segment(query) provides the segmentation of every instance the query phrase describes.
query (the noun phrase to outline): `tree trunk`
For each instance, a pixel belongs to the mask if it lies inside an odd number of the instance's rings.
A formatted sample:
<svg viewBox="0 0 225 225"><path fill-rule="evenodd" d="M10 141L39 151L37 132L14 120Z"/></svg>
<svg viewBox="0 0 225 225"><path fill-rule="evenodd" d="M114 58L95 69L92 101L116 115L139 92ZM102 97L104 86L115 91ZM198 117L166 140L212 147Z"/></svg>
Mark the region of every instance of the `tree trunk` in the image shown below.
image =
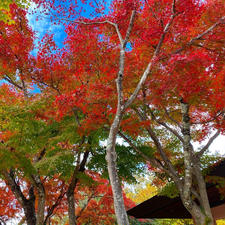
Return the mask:
<svg viewBox="0 0 225 225"><path fill-rule="evenodd" d="M37 216L36 214L37 219L36 224L38 225L42 225L44 224L45 216L45 189L43 184L41 180L39 175L34 175L30 176L32 177L35 187L37 190L38 201L37 212Z"/></svg>
<svg viewBox="0 0 225 225"><path fill-rule="evenodd" d="M205 181L202 174L200 167L200 159L196 157L191 142L191 126L189 114L189 104L185 102L181 99L182 126L183 141L184 161L184 181L182 191L180 194L184 205L191 214L198 225L214 225L214 221L212 215L209 203L206 187ZM198 187L195 191L200 205L197 205L195 201L193 200L193 196L192 189L194 189L193 184L194 178L196 178L196 182Z"/></svg>
<svg viewBox="0 0 225 225"><path fill-rule="evenodd" d="M69 186L66 194L67 194L68 210L69 221L69 225L76 225L75 207L74 190L76 186L77 182L75 176L77 171L74 171L73 175L72 180Z"/></svg>
<svg viewBox="0 0 225 225"><path fill-rule="evenodd" d="M16 182L14 178L14 172L11 168L10 172L4 171L2 171L3 176L4 174L5 179L11 190L22 207L24 211L27 224L28 225L36 225L36 221L35 204L35 197L33 189L33 187L30 188L29 193L29 198L27 199L22 192L19 185Z"/></svg>
<svg viewBox="0 0 225 225"><path fill-rule="evenodd" d="M116 163L117 155L115 150L116 138L118 131L121 119L121 116L116 115L112 125L111 126L109 136L107 141L106 156L107 163L109 176L111 185L112 187L114 203L114 207L117 219L118 225L129 225L129 222L124 204L122 190L119 178L117 171L117 165Z"/></svg>
<svg viewBox="0 0 225 225"><path fill-rule="evenodd" d="M196 163L195 163L193 167L195 175L199 190L199 192L201 200L201 207L204 214L206 218L206 220L208 225L212 225L216 224L212 215L212 214L209 202L206 185L205 181L200 168L200 162Z"/></svg>
<svg viewBox="0 0 225 225"><path fill-rule="evenodd" d="M79 169L77 169L78 167L75 168L73 174L70 185L69 186L66 195L67 193L68 214L69 218L69 225L76 225L75 205L74 191L76 187L78 180L76 177L78 171L79 172L84 172L86 163L89 155L89 151L85 151L83 159L79 166Z"/></svg>
<svg viewBox="0 0 225 225"><path fill-rule="evenodd" d="M33 201L29 200L27 200L27 201L23 207L26 219L27 225L34 225L38 224L35 222L37 221L36 218L35 209L35 205Z"/></svg>

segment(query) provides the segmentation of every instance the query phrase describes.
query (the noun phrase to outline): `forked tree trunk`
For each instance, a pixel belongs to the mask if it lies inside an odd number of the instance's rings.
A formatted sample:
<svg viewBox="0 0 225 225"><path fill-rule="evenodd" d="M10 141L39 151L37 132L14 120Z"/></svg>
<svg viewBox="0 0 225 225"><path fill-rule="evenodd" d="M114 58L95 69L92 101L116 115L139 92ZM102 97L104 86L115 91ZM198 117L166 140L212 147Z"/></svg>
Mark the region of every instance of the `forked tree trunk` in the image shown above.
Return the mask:
<svg viewBox="0 0 225 225"><path fill-rule="evenodd" d="M189 114L189 104L181 99L180 102L181 102L182 124L183 143L184 159L184 181L182 190L180 194L184 207L188 210L198 225L214 225L214 222L211 211L208 198L206 186L200 167L200 158L196 156L193 147L191 143L191 126ZM199 206L193 199L193 185L194 177L197 184L198 188L195 188L195 192L198 196Z"/></svg>
<svg viewBox="0 0 225 225"><path fill-rule="evenodd" d="M4 171L2 171L3 174L5 179L11 190L22 207L24 211L25 217L27 224L28 225L36 225L36 220L35 203L35 197L33 188L32 186L29 190L29 198L26 198L22 192L20 187L15 181L14 176L14 172L11 168L10 172Z"/></svg>
<svg viewBox="0 0 225 225"><path fill-rule="evenodd" d="M203 210L199 205L195 204L194 204L190 210L187 209L190 213L191 214L195 225L216 225L216 224L213 218L210 218L210 215L206 215L204 212L204 208ZM184 202L183 204L185 205Z"/></svg>

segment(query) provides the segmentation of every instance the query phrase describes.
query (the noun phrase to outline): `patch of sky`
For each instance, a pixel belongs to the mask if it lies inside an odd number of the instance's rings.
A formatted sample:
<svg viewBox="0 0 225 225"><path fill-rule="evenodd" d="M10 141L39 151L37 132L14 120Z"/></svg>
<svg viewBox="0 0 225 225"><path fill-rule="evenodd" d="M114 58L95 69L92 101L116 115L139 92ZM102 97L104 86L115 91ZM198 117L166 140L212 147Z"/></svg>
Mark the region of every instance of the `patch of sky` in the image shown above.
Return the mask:
<svg viewBox="0 0 225 225"><path fill-rule="evenodd" d="M37 55L38 49L39 41L41 41L45 34L49 33L54 35L53 37L56 44L59 48L65 47L64 46L64 41L67 35L65 31L65 27L62 23L58 23L60 19L66 19L61 15L53 11L47 11L42 7L37 7L36 3L31 3L29 7L28 13L27 16L28 22L31 27L35 33L36 37L34 41L35 47L32 51L31 54L35 56ZM77 11L81 10L81 8L83 9L80 15L81 16L85 18L93 18L93 15L97 16L101 16L101 14L96 14L96 12L94 8L102 4L102 1L93 1L95 5L92 7L87 3L88 4L83 4L81 0L79 0L77 6ZM63 5L63 7L68 8L68 12L69 12L70 2L71 1L65 2L59 0L55 2L55 6ZM113 0L105 0L105 9L104 14L107 14L109 11L109 7L112 1ZM74 13L75 17L71 17L70 20L73 21L78 18L77 17ZM54 20L52 20L52 15L56 16L53 16ZM79 13L76 14L79 15Z"/></svg>
<svg viewBox="0 0 225 225"><path fill-rule="evenodd" d="M7 83L3 80L0 80L0 86L5 83Z"/></svg>
<svg viewBox="0 0 225 225"><path fill-rule="evenodd" d="M46 34L53 34L53 38L57 46L60 48L64 47L64 42L67 36L65 31L65 27L63 23L59 23L59 21L65 19L66 15L70 21L74 21L76 19L80 16L84 18L92 19L92 18L106 15L109 13L112 0L96 0L92 1L92 7L89 0L85 2L84 4L82 0L77 0L76 10L78 13L73 13L71 18L69 15L69 9L71 5L71 1L67 1L55 0L55 6L61 6L68 10L68 14L64 15L60 14L55 11L50 9L46 10L42 6L38 7L35 3L30 3L27 16L28 22L31 27L35 33L34 48L31 53L34 56L36 56L38 51L39 43ZM104 5L104 12L98 13L95 9L102 6ZM132 48L128 47L128 51ZM63 22L69 23L64 20Z"/></svg>
<svg viewBox="0 0 225 225"><path fill-rule="evenodd" d="M47 33L55 35L53 37L56 44L60 49L61 47L62 49L64 40L66 37L65 28L63 24L55 23L55 22L51 20L50 16L48 14L44 13L46 11L41 7L37 8L36 4L31 4L29 8L27 16L28 22L31 27L35 33L35 38L34 43L35 47L31 53L32 55L36 56L38 51L38 44Z"/></svg>
<svg viewBox="0 0 225 225"><path fill-rule="evenodd" d="M34 94L41 93L40 87L39 89L38 86L35 84L33 84L32 87L33 88L29 90L30 95L31 94Z"/></svg>
<svg viewBox="0 0 225 225"><path fill-rule="evenodd" d="M128 52L132 51L132 45L129 41L126 46L126 49L124 49Z"/></svg>

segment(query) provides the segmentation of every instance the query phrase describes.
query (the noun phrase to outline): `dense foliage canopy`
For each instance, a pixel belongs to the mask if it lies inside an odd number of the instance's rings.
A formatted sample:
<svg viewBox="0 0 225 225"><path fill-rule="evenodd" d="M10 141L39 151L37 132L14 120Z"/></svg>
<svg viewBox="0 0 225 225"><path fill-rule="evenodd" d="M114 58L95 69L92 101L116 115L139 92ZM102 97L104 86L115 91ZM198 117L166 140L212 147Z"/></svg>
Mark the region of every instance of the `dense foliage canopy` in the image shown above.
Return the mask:
<svg viewBox="0 0 225 225"><path fill-rule="evenodd" d="M0 20L0 146L0 170L1 180L0 191L4 197L0 207L5 210L0 216L0 220L6 221L21 215L28 224L44 225L51 222L56 224L68 219L68 224L111 224L128 225L129 221L126 214L126 209L135 205L124 194L121 185L121 181L133 182L145 172L146 168L157 176L156 182L161 185L172 184L177 193L197 224L215 224L208 201L202 169L207 165L215 162L218 158L205 156L212 142L221 134L225 132L224 116L225 78L224 62L225 58L225 0L122 0L104 1L36 0L34 1L3 1L0 5L0 12L4 13ZM37 21L46 18L62 28L66 35L62 47L57 46L53 32L45 31L42 40L29 25L28 14L37 15ZM199 148L192 144L199 143ZM37 13L41 8L42 14Z"/></svg>

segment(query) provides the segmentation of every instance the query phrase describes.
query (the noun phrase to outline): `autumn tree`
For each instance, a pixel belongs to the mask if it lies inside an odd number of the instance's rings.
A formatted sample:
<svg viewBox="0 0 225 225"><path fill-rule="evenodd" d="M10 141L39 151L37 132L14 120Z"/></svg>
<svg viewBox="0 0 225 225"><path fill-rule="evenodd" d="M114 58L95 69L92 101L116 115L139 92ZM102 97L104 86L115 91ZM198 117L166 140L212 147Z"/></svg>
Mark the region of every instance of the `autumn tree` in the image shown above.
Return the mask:
<svg viewBox="0 0 225 225"><path fill-rule="evenodd" d="M54 19L65 22L68 36L66 43L69 49L70 69L80 83L79 87L69 90L62 97L71 99L71 103L83 111L89 111L86 119L95 118L100 123L106 122L109 133L106 151L109 176L113 191L114 201L118 224L129 224L122 196L122 191L117 171L115 143L123 118L128 122L141 125L139 135L143 135L142 130L144 129L152 141L151 145L157 152L157 157L147 159L152 165L164 169L175 183L185 207L191 213L197 224L214 224L208 201L204 180L201 171L201 157L222 130L223 106L221 99L223 95L222 81L224 52L223 48L224 38L224 6L223 1L195 1L187 0L183 1L175 0L156 1L113 1L109 11L105 11L105 5L95 1L90 4L95 10L91 17L87 18L75 12L75 8L83 9L78 5L70 5L69 11L64 5L57 5L63 16L54 15ZM182 149L183 172L179 173L168 155L171 149L164 147L164 138L169 143L169 134L179 141ZM212 127L218 130L200 150L194 148L191 142L193 137L195 141L201 141L209 135ZM126 141L132 143L126 135L122 135ZM193 200L193 196L199 201L199 205ZM202 125L200 130L196 125L200 123ZM198 189L192 189L194 184ZM122 130L126 131L126 125ZM85 51L85 55L80 53Z"/></svg>
<svg viewBox="0 0 225 225"><path fill-rule="evenodd" d="M1 131L0 135L1 145L0 151L1 161L1 176L7 184L14 196L15 201L20 204L20 211L23 207L26 222L29 224L46 224L55 216L63 217L64 213L68 211L70 224L75 224L77 219L75 203L81 201L76 196L75 192L77 185L81 183L89 156L92 154L92 161L96 157L103 162L104 159L103 148L99 146L99 139L104 139L106 131L95 127L95 132L90 132L93 130L87 126L82 127L80 121L85 117L85 113L70 107L63 108L62 102L66 98L60 93L66 93L72 87L68 84L66 87L64 82L69 75L68 62L61 60L61 54L56 57L56 46L51 36L46 35L43 41L37 57L33 57L30 53L33 47L33 33L27 23L26 16L26 12L14 4L11 9L13 24L8 24L1 21L1 44L4 48L5 53L1 55L1 76L3 83L0 88L1 96L0 100L1 122ZM132 166L124 167L120 170L123 177L132 177L130 170L136 173L136 163L132 163ZM34 81L42 93L30 93ZM103 163L98 166L92 163L92 167L100 169ZM110 204L111 213L113 214L113 208ZM16 36L19 42L15 43L15 39ZM80 85L75 82L70 85ZM15 216L15 214L7 213L11 216ZM110 213L106 209L104 213ZM130 159L130 157L125 157L125 159ZM66 99L67 104L70 100Z"/></svg>
<svg viewBox="0 0 225 225"><path fill-rule="evenodd" d="M2 22L1 43L4 47L5 54L1 54L1 77L22 91L25 99L29 96L26 86L32 82L36 82L46 100L53 99L55 108L51 111L57 119L73 116L76 121L76 128L79 134L76 146L82 146L82 151L74 154L78 163L73 168L73 177L71 181L71 190L67 194L71 210L70 217L70 224L75 224L75 215L73 193L78 180L76 174L83 171L83 162L87 161L85 157L91 153L90 134L99 130L108 132L106 155L109 176L112 187L115 210L118 224L123 225L129 224L123 200L123 195L118 171L116 145L117 135L121 136L130 146L129 151L136 151L151 165L165 171L175 184L185 207L190 212L197 224L214 224L206 193L205 182L201 172L201 158L215 138L223 131L224 65L224 1L177 0L145 1L131 0L127 1L113 0L108 10L106 1L77 1L72 5L63 0L61 5L54 1L39 1L55 21L64 24L67 35L64 49L58 50L51 36L47 34L36 58L30 56L33 36L27 26L22 23L24 20L15 13L19 10L14 5L16 24L6 29ZM208 143L199 150L193 147L192 141L201 141L208 138ZM13 39L14 35L21 41L21 46L14 45ZM211 134L211 129L215 129L215 134ZM85 14L87 8L91 13ZM69 143L70 148L75 143ZM174 144L177 148L174 153ZM198 205L194 199L198 199ZM18 84L18 75L20 79Z"/></svg>

